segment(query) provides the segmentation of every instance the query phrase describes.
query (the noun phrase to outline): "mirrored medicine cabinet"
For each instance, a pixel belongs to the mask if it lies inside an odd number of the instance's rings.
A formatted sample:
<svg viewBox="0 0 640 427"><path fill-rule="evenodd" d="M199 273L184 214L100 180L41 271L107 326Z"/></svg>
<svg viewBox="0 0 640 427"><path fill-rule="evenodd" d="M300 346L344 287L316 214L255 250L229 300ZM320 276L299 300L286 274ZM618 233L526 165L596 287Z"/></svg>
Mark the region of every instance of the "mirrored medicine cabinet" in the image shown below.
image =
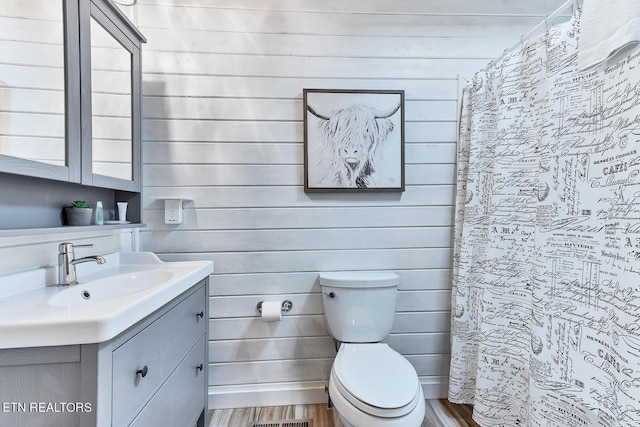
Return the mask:
<svg viewBox="0 0 640 427"><path fill-rule="evenodd" d="M139 199L141 187L141 45L146 39L111 0L1 0L0 5L0 49L3 53L0 68L0 180L34 186L32 178L40 179L48 189L59 189L68 198L74 198L70 193L79 188L86 196L89 187L96 188L99 197L104 197L103 189L123 192L118 197ZM3 198L12 198L5 187ZM81 187L65 187L65 182ZM16 176L31 177L17 181Z"/></svg>

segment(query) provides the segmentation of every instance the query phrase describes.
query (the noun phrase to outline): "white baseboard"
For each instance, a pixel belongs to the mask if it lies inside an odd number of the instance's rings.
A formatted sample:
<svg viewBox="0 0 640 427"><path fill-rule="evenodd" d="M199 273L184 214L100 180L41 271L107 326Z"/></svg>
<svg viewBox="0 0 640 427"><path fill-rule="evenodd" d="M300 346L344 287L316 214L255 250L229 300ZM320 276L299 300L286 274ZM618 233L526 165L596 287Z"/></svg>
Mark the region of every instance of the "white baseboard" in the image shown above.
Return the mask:
<svg viewBox="0 0 640 427"><path fill-rule="evenodd" d="M440 399L447 398L448 392L449 382L448 377L420 377L423 392L425 399Z"/></svg>
<svg viewBox="0 0 640 427"><path fill-rule="evenodd" d="M312 382L295 382L241 385L219 386L209 386L209 409L216 409L250 407L279 406L288 405L326 403L328 396L325 391L325 382L316 381Z"/></svg>
<svg viewBox="0 0 640 427"><path fill-rule="evenodd" d="M209 409L219 409L249 407L257 407L291 405L327 403L328 396L325 391L325 386L329 383L321 381L297 382L240 385L218 386L209 386ZM421 379L422 388L426 399L433 399L446 398L448 390L448 377L427 377Z"/></svg>

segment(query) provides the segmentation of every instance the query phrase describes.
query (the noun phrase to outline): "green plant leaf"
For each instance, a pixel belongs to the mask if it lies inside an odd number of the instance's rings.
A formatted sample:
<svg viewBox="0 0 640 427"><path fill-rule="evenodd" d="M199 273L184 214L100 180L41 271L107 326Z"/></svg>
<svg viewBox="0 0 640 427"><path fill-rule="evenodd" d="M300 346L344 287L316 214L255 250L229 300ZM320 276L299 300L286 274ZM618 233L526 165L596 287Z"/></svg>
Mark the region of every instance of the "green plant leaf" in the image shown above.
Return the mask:
<svg viewBox="0 0 640 427"><path fill-rule="evenodd" d="M70 207L75 208L90 208L93 207L85 202L87 201L80 200L75 200L70 206Z"/></svg>

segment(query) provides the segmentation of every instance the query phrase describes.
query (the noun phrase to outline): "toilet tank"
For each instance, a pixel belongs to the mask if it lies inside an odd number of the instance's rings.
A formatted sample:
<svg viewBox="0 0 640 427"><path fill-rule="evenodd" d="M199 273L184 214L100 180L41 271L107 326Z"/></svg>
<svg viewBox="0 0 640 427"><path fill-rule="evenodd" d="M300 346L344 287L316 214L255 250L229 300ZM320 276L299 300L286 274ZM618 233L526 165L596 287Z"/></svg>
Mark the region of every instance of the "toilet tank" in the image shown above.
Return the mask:
<svg viewBox="0 0 640 427"><path fill-rule="evenodd" d="M380 342L388 336L391 330L395 313L397 288L399 283L399 278L395 273L385 272L333 272L320 274L320 283L322 291L325 324L328 332L333 338L341 342L355 343Z"/></svg>

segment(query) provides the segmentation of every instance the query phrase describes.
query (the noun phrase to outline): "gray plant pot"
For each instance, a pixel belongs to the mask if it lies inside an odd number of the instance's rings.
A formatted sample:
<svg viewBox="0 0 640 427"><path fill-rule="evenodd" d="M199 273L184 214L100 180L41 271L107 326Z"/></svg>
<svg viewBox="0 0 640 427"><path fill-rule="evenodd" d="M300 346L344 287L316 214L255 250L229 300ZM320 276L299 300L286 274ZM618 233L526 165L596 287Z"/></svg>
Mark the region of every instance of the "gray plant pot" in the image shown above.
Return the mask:
<svg viewBox="0 0 640 427"><path fill-rule="evenodd" d="M74 226L83 226L90 225L92 220L93 214L93 208L73 208L65 207L65 211L67 219L67 224Z"/></svg>

